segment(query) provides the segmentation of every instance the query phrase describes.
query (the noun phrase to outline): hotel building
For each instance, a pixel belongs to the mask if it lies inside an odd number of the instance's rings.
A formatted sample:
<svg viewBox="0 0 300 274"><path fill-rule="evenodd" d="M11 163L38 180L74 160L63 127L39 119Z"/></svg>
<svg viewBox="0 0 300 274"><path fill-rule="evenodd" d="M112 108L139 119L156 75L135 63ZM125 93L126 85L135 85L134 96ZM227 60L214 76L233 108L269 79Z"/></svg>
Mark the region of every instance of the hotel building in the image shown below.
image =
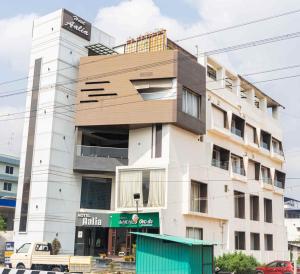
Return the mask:
<svg viewBox="0 0 300 274"><path fill-rule="evenodd" d="M100 254L119 255L131 253L135 237L129 233L136 230L202 239L217 242L216 255L237 250L252 254L262 262L287 258L287 242L284 218L283 196L285 181L282 133L278 118L281 105L241 76L226 69L214 59L206 58L200 60L167 38L165 30L128 40L124 45L115 46L114 38L67 10L60 10L35 20L34 25L26 109L30 115L25 119L25 123L15 222L15 234L16 248L25 242L39 240L51 241L57 237L62 245L62 252L96 256Z"/></svg>

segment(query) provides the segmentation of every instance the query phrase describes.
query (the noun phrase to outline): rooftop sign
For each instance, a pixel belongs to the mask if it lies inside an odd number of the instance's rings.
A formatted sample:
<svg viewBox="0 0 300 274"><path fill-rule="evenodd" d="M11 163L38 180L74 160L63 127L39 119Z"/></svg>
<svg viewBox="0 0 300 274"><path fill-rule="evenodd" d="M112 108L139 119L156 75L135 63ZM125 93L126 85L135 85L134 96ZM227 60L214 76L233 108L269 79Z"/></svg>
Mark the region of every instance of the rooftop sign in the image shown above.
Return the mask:
<svg viewBox="0 0 300 274"><path fill-rule="evenodd" d="M62 24L62 28L63 28L90 42L91 32L91 23L90 23L78 16L74 14L69 11L64 9L63 11Z"/></svg>

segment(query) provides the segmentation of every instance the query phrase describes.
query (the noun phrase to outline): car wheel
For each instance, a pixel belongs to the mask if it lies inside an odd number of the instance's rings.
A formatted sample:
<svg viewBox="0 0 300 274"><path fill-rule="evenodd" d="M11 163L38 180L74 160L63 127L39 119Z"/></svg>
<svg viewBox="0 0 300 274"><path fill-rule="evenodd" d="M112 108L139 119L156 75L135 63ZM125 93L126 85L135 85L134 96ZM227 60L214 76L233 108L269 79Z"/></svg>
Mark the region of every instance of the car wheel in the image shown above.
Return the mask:
<svg viewBox="0 0 300 274"><path fill-rule="evenodd" d="M56 272L61 272L61 268L59 267L53 267L51 270L51 271Z"/></svg>
<svg viewBox="0 0 300 274"><path fill-rule="evenodd" d="M16 267L18 269L25 269L25 265L23 263L19 263Z"/></svg>

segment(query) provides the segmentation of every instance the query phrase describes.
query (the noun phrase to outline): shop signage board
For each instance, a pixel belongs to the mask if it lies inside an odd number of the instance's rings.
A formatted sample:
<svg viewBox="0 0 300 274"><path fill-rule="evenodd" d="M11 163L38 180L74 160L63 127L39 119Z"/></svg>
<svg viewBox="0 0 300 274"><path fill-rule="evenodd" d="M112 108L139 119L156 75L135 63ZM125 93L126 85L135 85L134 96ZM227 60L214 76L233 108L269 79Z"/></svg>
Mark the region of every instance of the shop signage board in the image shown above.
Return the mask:
<svg viewBox="0 0 300 274"><path fill-rule="evenodd" d="M112 213L114 214L110 214L109 221L109 227L116 228L141 228L146 227L155 228L159 228L159 213Z"/></svg>
<svg viewBox="0 0 300 274"><path fill-rule="evenodd" d="M81 227L108 227L108 219L109 215L107 214L96 213L86 212L77 212L76 215L76 226Z"/></svg>
<svg viewBox="0 0 300 274"><path fill-rule="evenodd" d="M63 28L86 40L90 42L91 34L91 23L88 22L82 18L74 14L69 11L64 9L63 11L62 22L62 28Z"/></svg>

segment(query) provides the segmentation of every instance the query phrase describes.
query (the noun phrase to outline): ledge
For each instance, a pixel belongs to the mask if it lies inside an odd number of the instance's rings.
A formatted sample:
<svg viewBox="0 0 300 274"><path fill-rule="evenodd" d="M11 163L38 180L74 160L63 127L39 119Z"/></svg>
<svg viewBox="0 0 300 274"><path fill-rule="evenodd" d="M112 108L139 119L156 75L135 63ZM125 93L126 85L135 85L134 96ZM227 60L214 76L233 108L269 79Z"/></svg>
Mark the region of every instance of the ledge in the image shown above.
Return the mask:
<svg viewBox="0 0 300 274"><path fill-rule="evenodd" d="M235 173L232 172L231 175L232 180L241 181L239 182L247 183L248 181L248 180L246 176Z"/></svg>
<svg viewBox="0 0 300 274"><path fill-rule="evenodd" d="M262 182L262 188L273 191L274 190L274 186L271 184L266 183Z"/></svg>
<svg viewBox="0 0 300 274"><path fill-rule="evenodd" d="M245 144L245 145L248 149L253 151L258 152L260 149L258 145L254 143L246 141Z"/></svg>
<svg viewBox="0 0 300 274"><path fill-rule="evenodd" d="M271 154L271 158L276 161L281 163L285 161L284 155L283 157L282 155L272 152Z"/></svg>
<svg viewBox="0 0 300 274"><path fill-rule="evenodd" d="M218 217L209 215L208 213L195 212L191 211L186 211L188 212L183 212L183 215L190 216L192 216L204 218L213 220L217 220L228 221L228 219Z"/></svg>
<svg viewBox="0 0 300 274"><path fill-rule="evenodd" d="M228 129L217 127L215 126L211 126L213 127L207 130L209 131L223 137L228 138L232 135L231 134Z"/></svg>

